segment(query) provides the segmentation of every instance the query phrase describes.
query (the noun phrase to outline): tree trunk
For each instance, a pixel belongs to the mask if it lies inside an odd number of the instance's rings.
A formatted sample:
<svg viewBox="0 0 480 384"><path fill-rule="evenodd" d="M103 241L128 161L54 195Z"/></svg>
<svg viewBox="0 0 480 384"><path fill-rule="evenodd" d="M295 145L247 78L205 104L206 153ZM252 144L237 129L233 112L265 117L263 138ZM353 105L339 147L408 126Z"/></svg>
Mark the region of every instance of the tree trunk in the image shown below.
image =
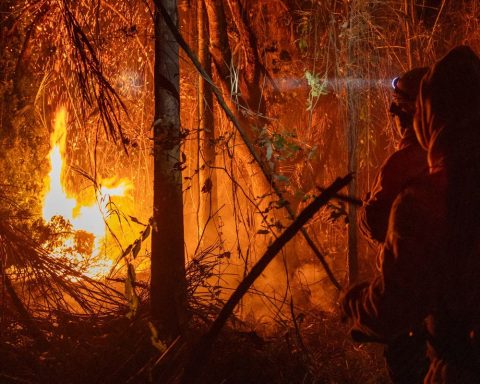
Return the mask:
<svg viewBox="0 0 480 384"><path fill-rule="evenodd" d="M215 136L213 106L213 93L211 87L199 73L198 97L199 139L200 163L199 179L200 197L200 228L202 236L202 242L207 246L213 243L216 238L213 214L218 210L216 177L215 168ZM199 61L211 78L211 59L209 51L209 42L205 11L204 0L197 0L198 53Z"/></svg>
<svg viewBox="0 0 480 384"><path fill-rule="evenodd" d="M210 42L210 53L213 64L213 68L216 76L216 80L219 84L225 100L228 106L243 127L247 127L251 126L250 121L240 109L240 105L247 105L244 101L244 95L238 95L239 85L234 82L232 78L231 68L232 56L227 34L227 25L224 7L222 1L210 0L205 0L205 5L208 18L208 23ZM268 180L266 180L258 164L252 160L252 156L246 145L238 145L235 149L236 156L244 166L252 187L254 196L261 196L266 194L271 191L271 186ZM265 209L268 204L267 198L260 205L260 209ZM250 130L246 128L247 135L251 134Z"/></svg>
<svg viewBox="0 0 480 384"><path fill-rule="evenodd" d="M151 279L151 313L162 337L170 340L180 333L186 320L186 289L182 187L182 165L185 159L181 159L180 144L179 85L179 68L178 45L168 28L158 8L159 1L165 7L174 23L178 23L176 0L155 0L155 55L154 78L155 115L154 124L154 205L153 217L156 227L152 234Z"/></svg>
<svg viewBox="0 0 480 384"><path fill-rule="evenodd" d="M267 74L258 54L257 46L257 42L248 19L247 13L239 0L226 0L229 8L232 20L239 34L241 50L244 55L241 76L243 80L239 83L239 87L245 107L255 112L264 114L265 110L265 106L262 102L261 77L261 73ZM236 61L241 62L240 57ZM241 63L235 63L238 65Z"/></svg>
<svg viewBox="0 0 480 384"><path fill-rule="evenodd" d="M356 174L358 169L358 149L357 145L359 118L359 101L361 97L360 90L361 88L358 83L361 77L358 59L358 51L357 46L359 37L356 35L361 27L358 23L357 13L360 6L357 1L352 4L348 4L347 14L349 25L349 32L346 36L346 65L347 69L346 94L347 94L346 115L347 159L347 172ZM353 284L357 280L358 274L358 242L357 219L357 209L354 204L348 203L348 249L347 256L348 280L349 284ZM354 179L348 186L348 196L357 196L357 181Z"/></svg>

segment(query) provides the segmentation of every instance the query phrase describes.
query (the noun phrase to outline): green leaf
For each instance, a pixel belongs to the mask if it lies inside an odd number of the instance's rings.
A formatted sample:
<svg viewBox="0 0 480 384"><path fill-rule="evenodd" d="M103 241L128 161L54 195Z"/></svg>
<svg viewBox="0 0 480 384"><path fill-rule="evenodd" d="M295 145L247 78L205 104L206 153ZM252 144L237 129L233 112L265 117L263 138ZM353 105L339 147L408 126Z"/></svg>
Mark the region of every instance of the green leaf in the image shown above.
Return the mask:
<svg viewBox="0 0 480 384"><path fill-rule="evenodd" d="M285 137L279 134L275 134L274 137L274 143L275 147L279 150L283 149L286 143L286 141Z"/></svg>
<svg viewBox="0 0 480 384"><path fill-rule="evenodd" d="M307 50L308 48L308 43L305 39L301 38L300 40L299 38L298 45L300 50L303 51Z"/></svg>
<svg viewBox="0 0 480 384"><path fill-rule="evenodd" d="M276 180L280 182L288 182L289 180L289 178L283 175L279 174L275 174L273 175Z"/></svg>
<svg viewBox="0 0 480 384"><path fill-rule="evenodd" d="M270 161L272 157L273 153L273 147L271 143L269 143L271 142L267 143L266 148L266 157L268 161Z"/></svg>
<svg viewBox="0 0 480 384"><path fill-rule="evenodd" d="M289 150L294 151L292 152L297 152L301 150L301 147L299 145L291 143L288 143L288 146Z"/></svg>

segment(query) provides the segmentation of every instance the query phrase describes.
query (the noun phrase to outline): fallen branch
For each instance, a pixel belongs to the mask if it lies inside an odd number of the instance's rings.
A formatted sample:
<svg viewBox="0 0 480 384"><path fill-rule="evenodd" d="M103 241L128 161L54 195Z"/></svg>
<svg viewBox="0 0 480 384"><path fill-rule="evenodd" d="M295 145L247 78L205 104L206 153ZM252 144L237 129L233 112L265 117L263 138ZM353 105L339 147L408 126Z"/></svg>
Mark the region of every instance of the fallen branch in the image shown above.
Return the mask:
<svg viewBox="0 0 480 384"><path fill-rule="evenodd" d="M235 127L239 133L251 155L260 168L264 176L280 200L284 202L283 193L277 185L270 171L255 150L253 146L250 142L247 135L234 114L228 107L220 91L203 67L178 30L160 0L155 0L155 4L158 8L172 34L181 48L183 49L194 65L202 77L210 84L219 104ZM335 277L324 257L304 228L299 228L302 234L310 248L311 248L322 265L327 275L336 288L340 291L342 287ZM290 206L288 204L284 205L291 219L295 219L295 214Z"/></svg>
<svg viewBox="0 0 480 384"><path fill-rule="evenodd" d="M264 255L260 258L230 297L215 320L207 333L203 336L198 344L193 349L184 372L181 383L188 384L194 383L196 379L200 376L201 370L207 363L213 344L226 322L233 312L234 309L248 290L273 259L280 251L321 207L328 203L329 200L335 196L338 191L350 183L353 178L353 174L349 174L342 178L338 179L327 188L311 203L303 210L289 227L268 247Z"/></svg>

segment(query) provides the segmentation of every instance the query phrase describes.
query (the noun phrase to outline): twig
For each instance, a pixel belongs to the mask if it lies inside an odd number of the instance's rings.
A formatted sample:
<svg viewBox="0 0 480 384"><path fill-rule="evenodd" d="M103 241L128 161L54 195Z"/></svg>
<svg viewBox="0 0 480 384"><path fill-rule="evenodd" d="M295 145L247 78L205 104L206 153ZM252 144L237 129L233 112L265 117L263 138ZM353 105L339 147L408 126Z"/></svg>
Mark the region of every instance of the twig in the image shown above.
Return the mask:
<svg viewBox="0 0 480 384"><path fill-rule="evenodd" d="M363 204L363 202L359 199L340 193L337 193L331 198L336 199L361 207ZM325 188L321 187L317 187L317 188L320 192L324 192L325 190Z"/></svg>

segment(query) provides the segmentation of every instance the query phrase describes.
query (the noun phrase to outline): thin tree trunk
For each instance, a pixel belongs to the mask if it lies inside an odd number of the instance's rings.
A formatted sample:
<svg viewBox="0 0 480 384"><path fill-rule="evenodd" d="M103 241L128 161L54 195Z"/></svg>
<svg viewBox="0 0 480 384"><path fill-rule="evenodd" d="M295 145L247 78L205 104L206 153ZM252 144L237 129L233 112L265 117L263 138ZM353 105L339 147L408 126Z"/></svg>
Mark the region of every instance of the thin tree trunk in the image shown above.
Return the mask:
<svg viewBox="0 0 480 384"><path fill-rule="evenodd" d="M347 5L347 12L349 24L349 32L346 43L347 47L346 57L347 75L346 89L347 97L346 114L347 162L347 171L354 174L357 172L358 164L357 142L359 117L358 110L358 105L360 96L359 91L360 88L357 82L360 77L356 55L357 53L356 46L361 36L355 36L359 26L354 24L357 20L355 18L359 1ZM353 283L357 280L358 274L358 245L357 222L357 209L355 204L348 203L348 247L347 256L348 280L349 284ZM357 196L357 183L355 178L348 186L348 196Z"/></svg>
<svg viewBox="0 0 480 384"><path fill-rule="evenodd" d="M244 61L242 77L243 80L239 85L243 99L247 108L259 113L264 113L265 106L262 102L261 82L260 81L261 73L266 74L266 70L261 63L257 48L257 42L254 35L245 10L239 0L227 0L228 7L234 24L239 34L241 49L244 54Z"/></svg>
<svg viewBox="0 0 480 384"><path fill-rule="evenodd" d="M202 238L203 243L209 246L215 239L215 230L213 214L217 211L218 204L217 199L217 190L215 168L215 133L213 109L213 92L202 75L198 74L199 83L198 90L199 130L200 167L199 176L199 187L201 192L200 205L200 223L201 231L203 231ZM209 76L211 77L211 59L209 51L209 40L204 2L204 0L197 0L197 20L199 61Z"/></svg>
<svg viewBox="0 0 480 384"><path fill-rule="evenodd" d="M225 15L225 10L222 2L214 0L205 0L205 4L208 17L208 23L210 42L210 52L216 77L220 85L226 103L229 109L234 112L235 116L243 127L248 127L251 125L248 120L239 108L239 104L244 105L243 96L236 93L239 91L239 85L233 78L231 71L232 57L227 34L227 25ZM271 191L272 187L270 180L266 180L263 175L259 162L252 162L251 151L247 148L246 137L241 137L246 145L240 145L235 148L236 154L244 165L247 174L251 181L254 196L262 196ZM266 209L268 202L266 198L263 203L265 206L259 207L263 210ZM247 135L251 133L244 131Z"/></svg>
<svg viewBox="0 0 480 384"><path fill-rule="evenodd" d="M186 290L182 188L182 162L180 150L179 82L179 66L178 45L165 23L164 19L158 9L159 3L165 8L175 24L177 24L177 5L175 0L155 0L155 54L154 77L155 114L154 123L154 205L153 216L156 228L152 235L151 276L151 313L163 338L172 339L180 333L186 320Z"/></svg>
<svg viewBox="0 0 480 384"><path fill-rule="evenodd" d="M408 0L404 0L403 11L405 14L404 24L405 28L405 46L407 65L408 65L407 69L411 69L413 66L412 52L411 35L412 35L411 30L411 22L413 22L414 14L412 11L412 2Z"/></svg>

